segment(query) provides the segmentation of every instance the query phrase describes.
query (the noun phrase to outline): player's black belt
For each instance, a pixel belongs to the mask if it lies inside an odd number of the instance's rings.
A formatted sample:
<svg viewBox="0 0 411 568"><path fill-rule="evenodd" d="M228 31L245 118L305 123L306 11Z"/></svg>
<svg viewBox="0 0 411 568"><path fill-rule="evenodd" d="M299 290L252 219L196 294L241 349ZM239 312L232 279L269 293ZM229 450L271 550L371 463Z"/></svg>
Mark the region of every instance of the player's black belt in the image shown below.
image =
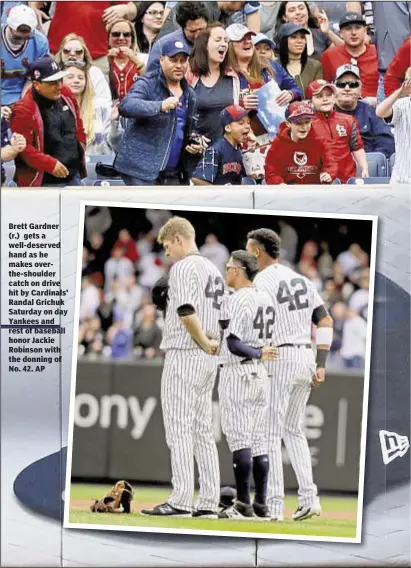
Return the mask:
<svg viewBox="0 0 411 568"><path fill-rule="evenodd" d="M288 347L296 347L301 348L299 347L304 347L311 350L312 346L311 344L290 344L286 343L288 344L282 344L278 346L277 347L277 348Z"/></svg>

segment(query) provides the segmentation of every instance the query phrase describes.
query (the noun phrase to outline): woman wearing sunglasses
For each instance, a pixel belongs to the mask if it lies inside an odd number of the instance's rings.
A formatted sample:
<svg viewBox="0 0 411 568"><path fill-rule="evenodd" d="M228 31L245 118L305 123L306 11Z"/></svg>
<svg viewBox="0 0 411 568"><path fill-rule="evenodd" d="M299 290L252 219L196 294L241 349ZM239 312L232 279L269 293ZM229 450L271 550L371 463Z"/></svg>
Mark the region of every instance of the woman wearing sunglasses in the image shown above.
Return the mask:
<svg viewBox="0 0 411 568"><path fill-rule="evenodd" d="M112 106L112 98L109 85L101 69L92 64L92 58L86 43L82 37L72 33L64 37L61 43L55 58L58 64L62 67L70 62L75 64L78 67L83 67L88 69L92 86L96 97L97 103L101 106Z"/></svg>
<svg viewBox="0 0 411 568"><path fill-rule="evenodd" d="M121 101L131 88L138 76L142 75L144 71L144 64L137 52L137 43L135 31L132 23L127 20L121 20L111 25L108 29L108 43L109 49L108 56L110 68L110 86L113 100L122 102Z"/></svg>
<svg viewBox="0 0 411 568"><path fill-rule="evenodd" d="M279 29L277 38L278 44L279 60L284 69L286 69L289 75L293 78L304 93L310 83L318 79L322 79L323 75L322 66L320 62L308 56L307 45L307 34L309 34L308 29L293 23L285 23Z"/></svg>
<svg viewBox="0 0 411 568"><path fill-rule="evenodd" d="M153 45L157 39L163 26L165 17L165 6L166 2L161 2L141 1L138 6L135 24L135 28L137 39L137 44L141 53L145 54L149 54Z"/></svg>

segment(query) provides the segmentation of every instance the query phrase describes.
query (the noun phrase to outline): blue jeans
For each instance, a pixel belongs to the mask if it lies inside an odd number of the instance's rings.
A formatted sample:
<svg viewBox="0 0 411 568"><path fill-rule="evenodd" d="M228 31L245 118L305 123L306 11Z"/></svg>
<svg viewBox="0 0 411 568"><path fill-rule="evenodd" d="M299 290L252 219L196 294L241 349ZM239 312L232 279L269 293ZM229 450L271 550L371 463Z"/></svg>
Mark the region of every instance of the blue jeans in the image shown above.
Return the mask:
<svg viewBox="0 0 411 568"><path fill-rule="evenodd" d="M79 186L84 186L84 182L82 180L80 176L80 174L76 173L70 180L66 181L63 180L57 183L44 183L43 182L42 187L60 187Z"/></svg>
<svg viewBox="0 0 411 568"><path fill-rule="evenodd" d="M160 173L157 179L152 181L142 180L141 179L127 174L121 173L121 177L127 186L148 186L153 185L158 186L177 185L181 185L178 175L175 170L171 171L167 170Z"/></svg>
<svg viewBox="0 0 411 568"><path fill-rule="evenodd" d="M384 101L386 97L384 87L384 81L385 73L381 72L379 74L379 79L377 95L377 104L379 104Z"/></svg>

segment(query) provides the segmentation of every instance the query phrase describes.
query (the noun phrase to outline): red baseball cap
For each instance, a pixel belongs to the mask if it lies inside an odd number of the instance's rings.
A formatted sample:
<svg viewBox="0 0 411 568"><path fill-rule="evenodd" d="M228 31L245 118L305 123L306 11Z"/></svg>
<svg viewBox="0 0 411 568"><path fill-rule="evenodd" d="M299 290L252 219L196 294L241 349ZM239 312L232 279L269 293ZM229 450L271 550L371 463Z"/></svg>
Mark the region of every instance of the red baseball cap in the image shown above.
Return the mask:
<svg viewBox="0 0 411 568"><path fill-rule="evenodd" d="M297 101L290 104L286 110L285 117L287 121L296 123L313 118L315 114L315 112L311 104L306 102Z"/></svg>
<svg viewBox="0 0 411 568"><path fill-rule="evenodd" d="M335 95L336 91L336 90L333 84L329 83L323 79L320 79L313 82L311 82L306 90L306 98L308 99L312 99L312 97L321 93L324 89L329 88Z"/></svg>
<svg viewBox="0 0 411 568"><path fill-rule="evenodd" d="M242 107L238 105L230 105L223 110L220 115L221 117L221 121L223 126L227 126L233 122L241 121L244 117L249 115L249 111L246 110Z"/></svg>

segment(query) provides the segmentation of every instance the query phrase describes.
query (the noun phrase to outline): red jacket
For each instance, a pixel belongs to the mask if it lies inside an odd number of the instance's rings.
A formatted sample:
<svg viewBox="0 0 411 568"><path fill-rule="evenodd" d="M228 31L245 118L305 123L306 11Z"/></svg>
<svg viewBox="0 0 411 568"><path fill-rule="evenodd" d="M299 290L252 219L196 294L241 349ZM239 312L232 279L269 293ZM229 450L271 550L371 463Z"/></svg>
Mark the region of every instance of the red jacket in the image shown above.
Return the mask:
<svg viewBox="0 0 411 568"><path fill-rule="evenodd" d="M411 66L411 35L403 44L389 66L385 75L384 82L385 95L387 97L400 88L404 80L407 69Z"/></svg>
<svg viewBox="0 0 411 568"><path fill-rule="evenodd" d="M42 183L44 172L52 174L57 163L56 159L44 153L44 130L42 117L38 106L32 96L32 86L20 101L14 105L12 119L10 125L11 131L23 135L26 139L27 145L24 151L15 159L16 167L15 181L19 187L40 187ZM62 97L75 117L76 121L76 132L78 141L82 144L86 145L86 135L80 115L80 111L76 100L68 87L62 87ZM83 161L82 177L87 177L84 154Z"/></svg>
<svg viewBox="0 0 411 568"><path fill-rule="evenodd" d="M348 179L356 177L356 163L352 155L353 152L364 148L360 133L360 129L356 119L353 116L334 111L332 111L328 117L323 113L317 113L314 118L312 124L312 128L317 137L332 151L334 159L338 167L337 174L337 178L346 183Z"/></svg>
<svg viewBox="0 0 411 568"><path fill-rule="evenodd" d="M329 82L334 80L337 69L341 66L347 64L352 64L355 59L357 62L357 66L360 71L362 86L362 97L377 97L379 75L378 70L378 57L375 45L366 45L366 50L361 56L354 58L347 50L345 45L329 47L321 57L321 61L323 68L323 78Z"/></svg>
<svg viewBox="0 0 411 568"><path fill-rule="evenodd" d="M265 177L267 185L277 185L284 183L291 185L298 184L320 184L320 174L325 172L330 174L334 180L337 172L337 165L333 159L332 154L322 141L316 137L312 128L305 140L295 142L291 139L290 129L285 122L280 127L278 135L274 140L268 153L266 158L265 169Z"/></svg>

